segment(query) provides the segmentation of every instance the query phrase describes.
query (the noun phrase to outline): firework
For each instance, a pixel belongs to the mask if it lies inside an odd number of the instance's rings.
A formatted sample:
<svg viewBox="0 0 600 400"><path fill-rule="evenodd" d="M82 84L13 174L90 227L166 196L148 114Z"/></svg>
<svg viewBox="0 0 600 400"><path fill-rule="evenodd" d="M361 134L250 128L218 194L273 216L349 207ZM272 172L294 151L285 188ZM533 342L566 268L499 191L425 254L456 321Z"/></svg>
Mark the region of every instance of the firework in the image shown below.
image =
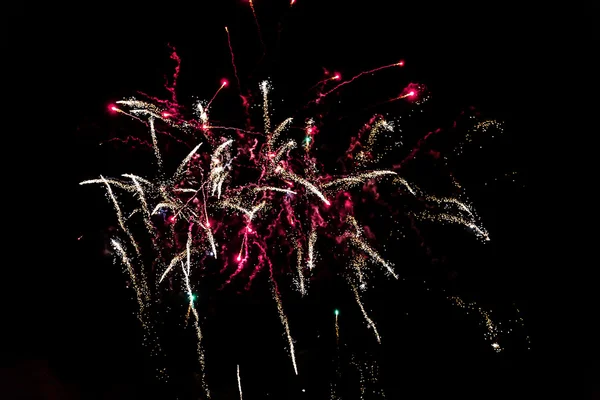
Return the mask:
<svg viewBox="0 0 600 400"><path fill-rule="evenodd" d="M370 228L361 222L355 210L357 205L368 200L387 208L392 216L399 214L393 201L383 201L386 196L406 195L428 204L427 210L407 212L418 219L461 225L483 240L490 239L471 206L457 197L436 197L423 191L400 175L402 164L416 154L419 144L400 164L386 163L387 157L402 142L387 140L396 132L396 123L375 115L359 132L341 158L344 174L329 174L318 160L313 147L321 128L317 115L297 121L294 116L276 117L271 108L272 86L270 81L261 81L257 89L261 94L262 128L252 129L214 124L210 116L215 99L229 84L223 79L208 101L198 101L189 112L175 101L175 82L180 71L177 66L169 100L126 98L109 107L110 111L130 117L146 125L148 130L147 145L152 148L156 162L156 174L144 177L127 173L118 178L90 179L80 184L103 184L114 208L122 236L111 241L129 276L139 305L139 318L149 338L155 335L148 309L166 288L179 287L188 297L186 321L191 320L197 337L197 351L205 397L211 397L204 375L205 365L201 319L194 304L194 291L203 276L215 272L223 276L223 287L244 279L247 289L260 274L268 279L294 373L298 374L292 325L285 312L285 299L279 286L292 274L293 288L304 296L310 288L310 283L325 257L333 257L337 266L334 271L343 277L377 343L383 342L375 323L367 313L362 296L368 288L369 276L379 273L398 280L400 272L386 256ZM404 60L356 74L350 79L334 86L330 83L342 79L339 73L318 82L319 95L309 104L322 103L325 98L355 81L385 69L404 66ZM403 100L412 102L425 97L423 86L411 84L390 101ZM185 156L174 162L163 141L173 137L188 147ZM127 195L138 204L126 213L122 199ZM226 29L236 81L240 88L229 33ZM318 252L320 242L332 248L331 255ZM150 238L152 246L143 246L142 234ZM338 313L336 309L336 337L339 342ZM161 351L157 339L152 339L156 352ZM179 63L179 58L174 51L171 57ZM241 397L241 386L238 367L238 383ZM275 261L284 268L275 269Z"/></svg>

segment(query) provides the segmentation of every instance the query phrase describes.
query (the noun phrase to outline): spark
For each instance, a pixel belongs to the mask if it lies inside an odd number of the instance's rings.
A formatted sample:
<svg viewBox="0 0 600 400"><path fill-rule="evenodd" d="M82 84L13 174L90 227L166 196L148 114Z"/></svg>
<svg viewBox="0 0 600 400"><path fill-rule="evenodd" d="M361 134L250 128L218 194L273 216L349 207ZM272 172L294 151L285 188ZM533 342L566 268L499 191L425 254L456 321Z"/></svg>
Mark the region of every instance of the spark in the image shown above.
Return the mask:
<svg viewBox="0 0 600 400"><path fill-rule="evenodd" d="M239 363L237 366L237 380L239 392L240 398L240 400L242 400L242 388L241 383L240 372Z"/></svg>

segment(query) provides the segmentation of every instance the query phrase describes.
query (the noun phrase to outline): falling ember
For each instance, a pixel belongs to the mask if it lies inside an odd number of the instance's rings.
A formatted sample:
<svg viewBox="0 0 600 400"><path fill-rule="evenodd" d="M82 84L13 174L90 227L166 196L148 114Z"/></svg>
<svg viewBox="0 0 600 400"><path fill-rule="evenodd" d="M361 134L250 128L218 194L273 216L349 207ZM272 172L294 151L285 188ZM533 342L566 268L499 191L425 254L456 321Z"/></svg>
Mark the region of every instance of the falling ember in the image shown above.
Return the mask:
<svg viewBox="0 0 600 400"><path fill-rule="evenodd" d="M362 302L361 299L358 289L354 286L352 286L352 289L354 293L356 301L362 313L364 318L368 325L368 327L372 329L378 343L381 344L381 339L377 329L374 322L373 321L367 314Z"/></svg>
<svg viewBox="0 0 600 400"><path fill-rule="evenodd" d="M336 343L339 343L339 326L338 321L339 311L337 308L334 312L335 316L335 327L336 339Z"/></svg>
<svg viewBox="0 0 600 400"><path fill-rule="evenodd" d="M240 372L239 363L237 366L237 378L238 388L239 392L240 400L242 400L242 388L241 383Z"/></svg>

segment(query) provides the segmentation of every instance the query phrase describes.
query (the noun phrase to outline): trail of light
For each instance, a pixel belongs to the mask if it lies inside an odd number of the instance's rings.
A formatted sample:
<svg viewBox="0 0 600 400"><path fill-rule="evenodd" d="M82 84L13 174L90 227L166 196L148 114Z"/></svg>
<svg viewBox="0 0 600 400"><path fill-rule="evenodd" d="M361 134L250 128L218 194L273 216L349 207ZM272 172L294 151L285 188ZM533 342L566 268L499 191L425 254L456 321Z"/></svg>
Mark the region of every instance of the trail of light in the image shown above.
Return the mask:
<svg viewBox="0 0 600 400"><path fill-rule="evenodd" d="M240 376L240 372L239 363L237 366L237 379L239 392L240 398L240 400L242 400L242 389Z"/></svg>
<svg viewBox="0 0 600 400"><path fill-rule="evenodd" d="M352 243L357 247L366 253L376 261L380 264L385 267L388 273L396 279L400 278L393 269L391 264L383 259L374 249L361 239L355 236L350 236L349 238Z"/></svg>
<svg viewBox="0 0 600 400"><path fill-rule="evenodd" d="M220 86L214 94L213 96L208 103L205 108L207 112L209 110L210 106L214 100L223 88L227 86L227 84L228 84L226 80L223 80Z"/></svg>
<svg viewBox="0 0 600 400"><path fill-rule="evenodd" d="M241 85L237 69L235 62L234 52L232 47L230 34L227 26L225 26L225 30L226 32L228 45L231 57L231 61L238 88L241 92Z"/></svg>
<svg viewBox="0 0 600 400"><path fill-rule="evenodd" d="M137 281L135 272L134 271L130 260L122 246L117 240L111 238L111 243L116 252L118 253L121 258L122 262L126 267L133 287L136 294L136 298L139 306L140 312L137 317L145 328L145 322L142 317L143 311L144 313L145 305L142 296L142 292Z"/></svg>
<svg viewBox="0 0 600 400"><path fill-rule="evenodd" d="M314 249L317 238L316 227L314 224L311 226L311 230L309 235L308 250L308 254L307 267L310 269L314 268Z"/></svg>
<svg viewBox="0 0 600 400"><path fill-rule="evenodd" d="M288 189L274 187L268 186L264 186L262 187L257 187L253 189L256 191L274 191L292 194L296 194L296 192Z"/></svg>
<svg viewBox="0 0 600 400"><path fill-rule="evenodd" d="M269 101L268 94L271 88L269 82L265 80L261 82L260 87L261 92L263 96L263 112L264 126L264 130L269 136L270 134L271 126L271 122L269 110Z"/></svg>
<svg viewBox="0 0 600 400"><path fill-rule="evenodd" d="M328 188L334 186L345 184L359 184L369 179L373 179L381 176L390 175L398 175L393 171L380 170L382 171L373 171L344 177L335 179L333 181L326 183L321 186L324 188Z"/></svg>
<svg viewBox="0 0 600 400"><path fill-rule="evenodd" d="M281 174L285 178L291 180L304 186L311 192L321 199L328 207L331 203L325 197L317 187L305 179L294 174L284 170L281 166L278 166L274 172Z"/></svg>
<svg viewBox="0 0 600 400"><path fill-rule="evenodd" d="M452 296L448 298L451 300L453 304L464 309L468 311L471 310L477 312L480 316L482 325L484 325L487 331L484 337L491 342L492 349L498 353L503 350L497 340L497 337L500 332L498 328L491 318L490 312L483 309L479 306L475 302L467 303L458 296Z"/></svg>
<svg viewBox="0 0 600 400"><path fill-rule="evenodd" d="M352 284L351 284L357 303L368 325L373 331L375 335L376 339L379 344L381 344L381 339L376 327L373 321L368 315L365 310L361 300L360 295L356 287Z"/></svg>
<svg viewBox="0 0 600 400"><path fill-rule="evenodd" d="M249 3L253 16L257 29L257 31L259 38L263 51L263 55L264 55L266 51L266 47L264 42L263 39L261 29L256 12L253 2L253 0L249 0Z"/></svg>
<svg viewBox="0 0 600 400"><path fill-rule="evenodd" d="M126 226L123 217L121 209L109 183L101 175L101 179L105 185L107 189L107 193L112 202L114 208L117 215L117 220L122 231L127 235L135 250L137 255L141 258L141 253L137 242L129 230ZM146 279L143 271L140 271L141 283L141 289L143 293L145 298L149 298L149 293L147 287Z"/></svg>
<svg viewBox="0 0 600 400"><path fill-rule="evenodd" d="M154 122L154 118L150 116L149 121L150 129L153 146L159 169L159 172L161 172L163 167L162 160L160 152L158 145Z"/></svg>
<svg viewBox="0 0 600 400"><path fill-rule="evenodd" d="M171 86L167 85L167 89L171 94L172 99L173 103L177 103L176 93L177 81L179 76L181 64L181 60L176 51L175 47L168 45L171 49L172 53L171 52L170 58L176 62L176 65L173 76L173 81Z"/></svg>
<svg viewBox="0 0 600 400"><path fill-rule="evenodd" d="M269 137L268 142L267 140L268 145L268 149L270 152L272 148L277 139L283 130L289 126L293 120L292 118L287 118L279 125ZM268 103L264 105L268 107Z"/></svg>
<svg viewBox="0 0 600 400"><path fill-rule="evenodd" d="M185 167L187 166L189 162L192 158L197 152L200 147L201 147L202 143L199 143L198 145L194 147L192 151L185 157L178 167L174 175L173 179L177 179L180 175Z"/></svg>
<svg viewBox="0 0 600 400"><path fill-rule="evenodd" d="M460 216L444 213L434 214L428 211L422 211L424 212L412 214L417 218L423 220L427 220L439 222L447 222L461 225L466 227L470 229L480 238L485 241L490 241L489 235L485 229L481 226L479 226L471 219L466 219Z"/></svg>
<svg viewBox="0 0 600 400"><path fill-rule="evenodd" d="M403 66L404 64L401 60L401 62L396 63L378 67L373 69L361 72L348 80L340 83L328 91L320 95L320 99L321 99L336 91L340 88L353 82L361 77L365 75L372 74L380 71L386 69L394 67Z"/></svg>
<svg viewBox="0 0 600 400"><path fill-rule="evenodd" d="M272 293L275 301L276 301L280 319L285 331L286 337L287 337L290 354L295 374L298 375L298 371L296 361L294 345L290 330L288 321L283 309L280 292L274 279L271 272L271 279Z"/></svg>
<svg viewBox="0 0 600 400"><path fill-rule="evenodd" d="M148 205L146 201L144 191L135 175L127 174L123 174L124 177L130 178L133 182L136 189L138 193L138 198L142 206L142 209L145 215L144 222L148 231L151 235L153 231L153 227L150 223L151 214L148 208Z"/></svg>
<svg viewBox="0 0 600 400"><path fill-rule="evenodd" d="M288 343L290 355L295 374L298 375L294 343L292 338L288 320L283 308L280 292L273 273L273 266L270 259L267 257L266 250L261 245L257 244L264 262L268 263L269 273L269 278L272 295L276 303L280 320L283 326Z"/></svg>
<svg viewBox="0 0 600 400"><path fill-rule="evenodd" d="M191 266L190 261L191 256L192 234L192 226L190 223L188 234L188 239L186 247L186 266L182 261L181 264L183 273L185 280L186 291L187 291L189 302L189 306L195 318L194 323L194 327L197 338L197 353L199 358L199 362L201 370L201 385L207 398L211 399L210 391L206 382L205 369L205 360L204 351L202 345L203 336L199 324L200 319L196 309L193 303L194 297L189 278Z"/></svg>
<svg viewBox="0 0 600 400"><path fill-rule="evenodd" d="M325 84L330 81L339 80L341 79L341 75L337 73L334 76L324 79L318 82L308 89L311 91L316 88Z"/></svg>
<svg viewBox="0 0 600 400"><path fill-rule="evenodd" d="M112 179L107 179L104 178L100 179L96 179L86 180L79 183L79 185L96 184L104 184L106 183L117 186L121 189L128 191L133 192L136 190L134 186L127 184L123 182Z"/></svg>
<svg viewBox="0 0 600 400"><path fill-rule="evenodd" d="M340 339L339 332L338 314L337 312L335 315L335 329L336 339L336 343L339 347L339 337Z"/></svg>

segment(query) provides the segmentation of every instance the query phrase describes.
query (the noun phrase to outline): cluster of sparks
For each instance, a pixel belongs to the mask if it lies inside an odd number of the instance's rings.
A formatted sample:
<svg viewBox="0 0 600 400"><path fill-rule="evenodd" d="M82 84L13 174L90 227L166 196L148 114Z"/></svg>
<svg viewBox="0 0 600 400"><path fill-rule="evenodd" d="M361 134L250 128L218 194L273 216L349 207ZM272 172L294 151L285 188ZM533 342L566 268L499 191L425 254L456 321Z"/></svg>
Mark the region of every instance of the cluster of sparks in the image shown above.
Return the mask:
<svg viewBox="0 0 600 400"><path fill-rule="evenodd" d="M103 184L115 209L118 224L126 240L113 239L112 244L127 269L140 307L140 318L151 334L150 321L144 317L147 302L151 302L164 281L174 279L178 270L189 299L198 338L198 353L202 366L204 362L198 314L194 306L191 277L195 268L201 268L207 258L222 259L222 271L232 270L227 283L246 270L250 270L249 283L262 271L267 271L295 373L298 373L291 330L284 309L271 258L273 254L287 254L296 267L296 289L305 295L317 260L316 243L322 236L331 238L342 247L348 269L345 273L360 308L377 341L382 342L377 329L362 304L361 292L366 289L365 276L370 265L378 265L386 275L398 280L398 273L391 262L383 258L353 214L353 188L369 186L372 181L387 180L394 186L415 196L444 205L443 212L428 211L414 214L417 218L462 224L483 240L489 240L487 233L478 223L470 206L454 198L439 198L425 194L392 169L376 169L379 157L374 151L378 136L385 131L393 131L393 125L380 117L376 116L346 152L349 174L334 176L319 171L318 162L309 150L316 130L314 119L305 120L305 137L301 152L296 141L283 135L291 130L292 117L273 125L269 97L271 86L268 81L261 82L264 132L252 132L241 129L211 125L208 112L215 97L228 84L224 80L210 101L196 103L195 118L187 120L168 102L156 104L131 98L119 101L109 109L147 123L158 170L155 179L124 173L121 179L98 178L81 182L81 184ZM203 136L172 173L168 176L157 132L157 124L181 130L193 139ZM140 245L128 225L135 225L134 216L139 216L153 240L155 257L149 269L144 264ZM133 215L126 217L112 188L131 193L139 203ZM255 179L239 183L237 169L254 171ZM148 271L157 272L157 277L149 279ZM222 237L232 231L233 238ZM154 290L149 280L156 281ZM406 96L415 95L410 90Z"/></svg>
<svg viewBox="0 0 600 400"><path fill-rule="evenodd" d="M154 355L161 351L149 309L166 288L177 287L188 296L187 324L189 319L197 335L197 350L205 396L211 398L206 380L201 319L195 304L198 283L207 270L219 262L218 271L224 278L224 287L242 278L248 288L259 274L268 279L294 373L299 375L292 329L285 311L280 278L292 276L293 288L303 296L307 294L321 257L317 242L337 248L332 253L340 267L337 272L345 278L368 327L379 344L382 339L362 300L362 293L369 288L368 279L375 267L392 279L399 279L399 272L378 247L372 228L359 221L354 206L367 194L376 201L381 196L378 185L436 206L409 213L417 219L462 225L484 242L490 239L471 206L457 198L440 198L426 193L399 174L405 159L381 169L385 156L403 143L381 144L381 136L395 133L395 123L376 114L352 140L342 159L344 173L336 176L326 172L312 149L320 128L318 116L297 121L293 116L277 119L271 108L272 85L268 80L260 82L262 125L260 129L220 125L210 120L211 108L219 93L229 86L224 79L210 100L196 102L191 114L176 102L174 85L170 89L172 100L126 98L109 107L110 111L139 121L147 126L149 137L146 143L153 151L157 169L155 176L150 177L127 173L118 178L101 177L84 181L80 185L98 184L103 186L114 208L121 235L111 240L113 249L129 275L139 308L138 317L144 328L146 341ZM337 72L316 84L321 93L309 104L322 103L325 98L364 76L369 76L381 70L404 66L404 60L359 73L346 81ZM422 85L411 84L389 102L404 99L417 104L427 97ZM175 165L161 138L173 138L189 147L187 154ZM489 338L496 351L495 327L487 315ZM338 313L336 309L335 330L339 342ZM242 390L238 364L237 374L240 399ZM152 240L145 245L139 235L146 235ZM166 370L159 369L159 378L167 379ZM257 24L255 6L249 1ZM239 78L234 64L235 77L239 86ZM229 29L225 28L230 49ZM454 299L462 307L470 306ZM174 52L172 58L179 62L179 58ZM179 64L174 79L179 74Z"/></svg>

